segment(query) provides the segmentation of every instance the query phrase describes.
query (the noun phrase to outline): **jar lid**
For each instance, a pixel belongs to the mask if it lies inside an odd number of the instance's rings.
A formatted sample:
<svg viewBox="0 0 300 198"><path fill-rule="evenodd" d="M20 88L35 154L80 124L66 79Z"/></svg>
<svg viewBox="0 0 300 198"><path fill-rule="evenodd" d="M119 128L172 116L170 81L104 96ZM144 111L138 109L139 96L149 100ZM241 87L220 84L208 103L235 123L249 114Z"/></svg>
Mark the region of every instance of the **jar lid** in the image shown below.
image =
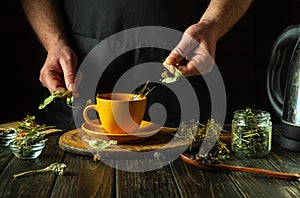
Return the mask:
<svg viewBox="0 0 300 198"><path fill-rule="evenodd" d="M266 111L262 110L255 110L247 109L245 110L238 110L234 112L234 118L237 119L265 119L265 118L269 119L270 117L270 113Z"/></svg>

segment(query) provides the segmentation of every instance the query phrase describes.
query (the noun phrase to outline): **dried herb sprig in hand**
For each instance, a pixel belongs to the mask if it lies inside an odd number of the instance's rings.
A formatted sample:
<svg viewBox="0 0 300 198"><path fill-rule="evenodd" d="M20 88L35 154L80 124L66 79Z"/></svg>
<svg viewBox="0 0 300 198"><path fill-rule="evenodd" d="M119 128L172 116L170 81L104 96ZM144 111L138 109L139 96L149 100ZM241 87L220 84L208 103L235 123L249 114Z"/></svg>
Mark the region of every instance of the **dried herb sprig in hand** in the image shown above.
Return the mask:
<svg viewBox="0 0 300 198"><path fill-rule="evenodd" d="M222 142L218 135L222 132L225 133L229 133L229 132L223 129L218 122L217 123L214 119L210 119L206 124L202 124L193 120L192 120L188 122L182 122L179 128L180 134L181 137L185 137L189 141L193 140L190 146L190 150L191 150L194 144L202 142L205 138L210 142L212 142L216 144L210 146L212 146L212 148L209 153L205 156L201 156L197 153L193 158L198 159L210 161L223 160L229 159L230 150L227 146L226 143Z"/></svg>
<svg viewBox="0 0 300 198"><path fill-rule="evenodd" d="M48 166L48 167L41 169L28 171L13 175L14 179L16 179L18 177L34 173L39 173L50 172L54 172L59 174L60 175L64 175L66 171L67 166L65 165L67 164L61 163L53 163Z"/></svg>
<svg viewBox="0 0 300 198"><path fill-rule="evenodd" d="M170 68L171 72L168 69L164 68L164 70L161 75L161 81L164 83L172 83L178 81L181 76L183 76L180 70L178 70L175 66L171 65L165 65L165 66ZM171 75L173 76L170 76Z"/></svg>
<svg viewBox="0 0 300 198"><path fill-rule="evenodd" d="M59 90L53 93L48 97L39 105L39 109L43 109L44 108L52 102L58 98L66 98L66 103L69 107L74 108L82 108L85 106L80 106L76 107L72 105L74 98L74 96L72 96L76 93L72 92L63 90ZM90 100L89 99L86 103L86 105L90 104L93 102Z"/></svg>
<svg viewBox="0 0 300 198"><path fill-rule="evenodd" d="M73 100L72 92L63 90L59 90L55 92L54 92L48 97L39 105L39 109L43 109L44 108L56 99L59 98L67 98L67 102L68 104L72 102Z"/></svg>

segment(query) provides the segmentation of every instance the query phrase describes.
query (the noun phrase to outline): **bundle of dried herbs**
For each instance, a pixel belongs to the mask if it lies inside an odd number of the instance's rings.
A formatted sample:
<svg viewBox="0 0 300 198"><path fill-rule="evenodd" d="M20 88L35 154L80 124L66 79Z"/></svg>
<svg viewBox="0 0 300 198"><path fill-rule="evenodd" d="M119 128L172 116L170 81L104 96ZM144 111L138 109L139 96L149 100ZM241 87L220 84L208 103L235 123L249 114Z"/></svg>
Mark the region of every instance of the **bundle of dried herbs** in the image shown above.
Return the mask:
<svg viewBox="0 0 300 198"><path fill-rule="evenodd" d="M220 124L213 119L211 119L205 124L199 123L192 120L187 122L183 122L180 124L179 131L177 134L177 137L186 139L184 141L193 141L190 145L190 150L192 150L194 145L198 145L203 141L205 137L208 143L211 143L211 145L207 145L212 149L205 155L201 155L201 150L197 153L192 156L193 159L202 161L203 162L216 163L220 160L225 160L230 158L229 153L230 155L230 150L224 142L220 138L220 133L229 133L228 131L224 130Z"/></svg>

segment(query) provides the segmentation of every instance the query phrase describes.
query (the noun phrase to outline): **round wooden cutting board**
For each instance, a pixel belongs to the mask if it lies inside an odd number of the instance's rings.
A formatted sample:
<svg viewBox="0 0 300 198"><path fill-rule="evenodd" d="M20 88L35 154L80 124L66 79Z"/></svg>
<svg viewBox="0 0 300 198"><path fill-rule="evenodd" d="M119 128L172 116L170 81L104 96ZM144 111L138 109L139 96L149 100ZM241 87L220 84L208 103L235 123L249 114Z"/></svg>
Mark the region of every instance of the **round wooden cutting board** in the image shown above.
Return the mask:
<svg viewBox="0 0 300 198"><path fill-rule="evenodd" d="M158 149L165 154L170 154L175 153L181 150L184 151L189 146L189 142L185 142L185 141L174 138L174 135L177 129L173 128L162 127L161 130L154 135L137 142L125 143L115 145L111 145L103 149L99 148L92 148L82 140L91 137L85 137L84 133L82 129L75 129L67 132L62 135L59 140L59 145L62 150L75 154L78 154L88 156L93 156L96 154L100 154L101 158L109 158L113 159L117 158L119 159L126 156L126 159L130 157L130 152L143 152L145 153L144 157L150 157L146 155L151 151L154 151ZM151 156L153 158L153 152Z"/></svg>

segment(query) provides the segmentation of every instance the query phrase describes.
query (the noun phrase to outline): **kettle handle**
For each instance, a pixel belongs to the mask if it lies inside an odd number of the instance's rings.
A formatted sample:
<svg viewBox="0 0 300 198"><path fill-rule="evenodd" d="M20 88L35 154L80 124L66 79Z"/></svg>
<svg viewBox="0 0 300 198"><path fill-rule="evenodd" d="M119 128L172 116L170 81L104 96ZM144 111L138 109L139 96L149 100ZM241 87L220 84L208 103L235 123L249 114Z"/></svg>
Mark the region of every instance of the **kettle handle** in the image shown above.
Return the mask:
<svg viewBox="0 0 300 198"><path fill-rule="evenodd" d="M269 62L267 73L267 91L268 97L273 108L277 116L281 118L283 111L283 105L284 97L282 93L281 86L280 87L282 69L286 60L289 60L287 56L287 52L288 48L294 46L297 41L300 35L300 25L294 25L288 27L282 32L274 43Z"/></svg>

